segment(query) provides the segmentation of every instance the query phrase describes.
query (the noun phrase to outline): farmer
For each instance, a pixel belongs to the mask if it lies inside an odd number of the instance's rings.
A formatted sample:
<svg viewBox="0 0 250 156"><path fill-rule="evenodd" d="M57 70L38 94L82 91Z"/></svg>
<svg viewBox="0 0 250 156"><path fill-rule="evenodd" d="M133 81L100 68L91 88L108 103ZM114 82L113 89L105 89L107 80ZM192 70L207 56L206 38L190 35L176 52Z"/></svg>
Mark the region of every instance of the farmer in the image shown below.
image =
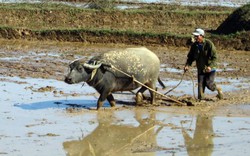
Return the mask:
<svg viewBox="0 0 250 156"><path fill-rule="evenodd" d="M186 72L192 64L193 61L196 61L197 70L198 74L198 98L199 100L203 100L205 99L204 95L205 89L206 86L209 90L213 91L217 90L218 94L216 98L223 99L223 95L222 90L219 86L216 85L214 81L216 73L217 55L216 49L214 45L210 40L206 39L205 38L205 33L203 29L198 28L192 33L194 36L194 41L191 46L190 50L187 56L187 60L185 65L184 68L184 72Z"/></svg>

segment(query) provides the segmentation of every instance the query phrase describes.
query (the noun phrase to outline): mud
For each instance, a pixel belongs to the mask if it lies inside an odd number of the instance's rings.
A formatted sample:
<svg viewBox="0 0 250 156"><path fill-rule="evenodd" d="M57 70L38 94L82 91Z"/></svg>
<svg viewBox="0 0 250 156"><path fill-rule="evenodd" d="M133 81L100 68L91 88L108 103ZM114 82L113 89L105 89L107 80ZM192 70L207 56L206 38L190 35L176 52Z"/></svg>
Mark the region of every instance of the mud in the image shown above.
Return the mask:
<svg viewBox="0 0 250 156"><path fill-rule="evenodd" d="M207 100L200 102L193 102L193 106L177 106L169 101L157 106L135 106L133 94L129 92L117 93L114 96L118 103L116 109L110 109L109 103L105 102L104 107L99 111L95 111L98 95L94 89L86 85L82 86L82 84L70 85L63 83L64 76L67 72L69 62L83 57L87 60L93 56L104 52L135 46L112 44L107 45L60 42L27 42L16 40L1 40L0 53L0 72L1 76L0 93L0 121L1 125L0 132L0 155L118 155L164 155L245 155L249 154L250 114L250 88L249 53L245 51L219 51L219 68L216 81L223 88L225 99L217 100L215 92L206 91ZM181 79L188 48L160 47L146 47L156 53L161 61L161 70L160 75L167 87L166 91L159 87L158 91L163 93L176 86ZM183 82L173 91L168 96L178 99L192 99L196 90L196 71L194 66L192 71L183 77ZM194 80L194 89L190 74Z"/></svg>

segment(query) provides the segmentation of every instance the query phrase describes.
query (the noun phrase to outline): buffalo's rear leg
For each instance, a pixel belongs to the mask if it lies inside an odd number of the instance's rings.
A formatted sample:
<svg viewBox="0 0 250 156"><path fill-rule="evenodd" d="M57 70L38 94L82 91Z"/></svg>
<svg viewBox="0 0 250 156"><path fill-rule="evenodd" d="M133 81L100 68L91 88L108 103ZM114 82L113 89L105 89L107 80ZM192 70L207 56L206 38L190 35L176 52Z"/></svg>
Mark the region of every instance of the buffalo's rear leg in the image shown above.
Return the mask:
<svg viewBox="0 0 250 156"><path fill-rule="evenodd" d="M156 102L156 93L153 91L149 90L151 97L151 104L155 104ZM151 89L156 90L156 86L153 84L149 84L148 87L153 88Z"/></svg>
<svg viewBox="0 0 250 156"><path fill-rule="evenodd" d="M136 105L138 105L142 103L144 98L143 93L143 91L144 93L147 88L143 86L137 91L136 96Z"/></svg>
<svg viewBox="0 0 250 156"><path fill-rule="evenodd" d="M109 102L111 107L115 107L116 103L112 94L109 94L107 97L108 102Z"/></svg>
<svg viewBox="0 0 250 156"><path fill-rule="evenodd" d="M143 86L138 90L138 91L136 95L136 104L140 104L142 102L144 97L142 93L146 91L145 90L149 89ZM155 104L156 102L156 93L150 90L149 90L151 98L151 104ZM156 90L156 86L152 83L146 83L148 84L144 84L146 85L150 88L154 90Z"/></svg>

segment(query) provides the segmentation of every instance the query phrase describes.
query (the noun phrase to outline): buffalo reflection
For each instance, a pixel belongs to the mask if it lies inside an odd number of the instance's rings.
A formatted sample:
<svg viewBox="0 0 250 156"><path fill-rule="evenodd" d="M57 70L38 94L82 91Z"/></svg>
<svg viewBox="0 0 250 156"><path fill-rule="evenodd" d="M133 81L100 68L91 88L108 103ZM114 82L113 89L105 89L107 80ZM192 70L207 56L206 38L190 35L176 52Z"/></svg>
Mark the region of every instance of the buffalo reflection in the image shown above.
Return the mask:
<svg viewBox="0 0 250 156"><path fill-rule="evenodd" d="M121 125L118 121L116 125L113 121L117 119L113 113L113 112L103 111L105 112L98 112L97 118L99 124L93 132L81 140L72 141L64 142L63 146L66 151L68 156L94 156L103 155L101 156L108 155L133 155L139 152L140 154L145 155L156 155L151 151L157 147L156 136L159 131L161 127L157 130L156 129L154 121L154 114L146 114L149 116L146 118L142 118L143 114L136 112L135 117L139 124L138 126Z"/></svg>

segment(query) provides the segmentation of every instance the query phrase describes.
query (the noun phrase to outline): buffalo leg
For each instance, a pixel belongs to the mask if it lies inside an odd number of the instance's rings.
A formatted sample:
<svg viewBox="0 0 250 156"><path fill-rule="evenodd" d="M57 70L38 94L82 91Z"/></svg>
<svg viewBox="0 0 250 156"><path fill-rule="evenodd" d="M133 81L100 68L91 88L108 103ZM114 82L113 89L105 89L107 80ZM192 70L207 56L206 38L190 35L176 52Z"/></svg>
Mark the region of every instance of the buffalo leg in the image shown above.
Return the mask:
<svg viewBox="0 0 250 156"><path fill-rule="evenodd" d="M149 90L151 97L151 104L155 104L156 94L156 93L150 90ZM154 84L151 84L147 86L155 90L156 88Z"/></svg>
<svg viewBox="0 0 250 156"><path fill-rule="evenodd" d="M103 106L104 102L108 96L109 94L109 92L103 92L102 95L101 93L97 103L97 110L99 110L99 108Z"/></svg>
<svg viewBox="0 0 250 156"><path fill-rule="evenodd" d="M136 95L136 105L138 105L142 104L143 100L143 96L141 92L138 92Z"/></svg>
<svg viewBox="0 0 250 156"><path fill-rule="evenodd" d="M143 86L138 90L138 92L136 94L136 105L138 105L142 103L144 97L143 96L143 91L144 93L147 88Z"/></svg>
<svg viewBox="0 0 250 156"><path fill-rule="evenodd" d="M111 107L115 107L116 103L112 94L109 94L107 97L108 102L109 102Z"/></svg>
<svg viewBox="0 0 250 156"><path fill-rule="evenodd" d="M155 92L150 91L151 99L151 104L155 104L155 103L156 99L155 101L156 97L155 99L156 95Z"/></svg>
<svg viewBox="0 0 250 156"><path fill-rule="evenodd" d="M137 94L139 92L141 92L142 93L146 91L147 88L143 86L138 90Z"/></svg>
<svg viewBox="0 0 250 156"><path fill-rule="evenodd" d="M98 99L97 106L97 110L101 109L100 108L101 106L102 108L102 106L104 102L104 101Z"/></svg>

